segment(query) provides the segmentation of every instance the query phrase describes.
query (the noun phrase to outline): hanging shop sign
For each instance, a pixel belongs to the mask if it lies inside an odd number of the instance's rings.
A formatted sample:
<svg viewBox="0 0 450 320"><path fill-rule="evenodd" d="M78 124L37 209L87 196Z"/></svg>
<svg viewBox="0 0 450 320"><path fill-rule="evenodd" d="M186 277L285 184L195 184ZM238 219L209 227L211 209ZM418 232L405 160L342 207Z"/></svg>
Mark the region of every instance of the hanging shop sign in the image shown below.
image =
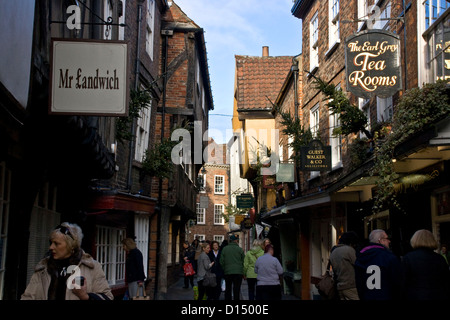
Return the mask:
<svg viewBox="0 0 450 320"><path fill-rule="evenodd" d="M262 178L262 187L266 189L273 189L275 188L276 180L276 176L274 175L263 175Z"/></svg>
<svg viewBox="0 0 450 320"><path fill-rule="evenodd" d="M391 32L383 30L374 29L372 30L366 30L355 34L347 38L345 43L346 65L346 74L347 90L359 97L370 98L376 95L383 98L390 97L402 88L401 79L400 48L400 42L399 37Z"/></svg>
<svg viewBox="0 0 450 320"><path fill-rule="evenodd" d="M295 182L294 175L294 163L280 163L279 166L278 170L276 174L276 182Z"/></svg>
<svg viewBox="0 0 450 320"><path fill-rule="evenodd" d="M242 223L241 223L243 228L248 229L252 228L254 224L250 218L248 217L247 217L243 219Z"/></svg>
<svg viewBox="0 0 450 320"><path fill-rule="evenodd" d="M330 171L332 167L331 164L331 146L325 146L318 140L312 140L308 146L301 147L301 161L300 170L305 171Z"/></svg>
<svg viewBox="0 0 450 320"><path fill-rule="evenodd" d="M236 204L237 208L244 209L249 209L254 207L254 200L253 196L249 193L242 194L237 196L236 197Z"/></svg>
<svg viewBox="0 0 450 320"><path fill-rule="evenodd" d="M49 101L49 114L89 115L110 116L127 116L129 95L128 74L128 49L126 41L111 41L64 39L52 39L51 52L50 86Z"/></svg>

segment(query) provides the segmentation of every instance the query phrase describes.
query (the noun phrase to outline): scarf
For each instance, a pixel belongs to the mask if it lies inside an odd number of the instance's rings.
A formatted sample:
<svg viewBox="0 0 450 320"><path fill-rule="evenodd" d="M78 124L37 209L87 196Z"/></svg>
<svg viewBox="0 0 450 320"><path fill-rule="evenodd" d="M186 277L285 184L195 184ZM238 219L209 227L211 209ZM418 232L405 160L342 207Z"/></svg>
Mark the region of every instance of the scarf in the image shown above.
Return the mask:
<svg viewBox="0 0 450 320"><path fill-rule="evenodd" d="M72 275L66 269L71 265L78 265L81 259L82 254L81 250L77 250L72 256L66 259L59 259L57 260L50 257L47 264L47 272L51 275L51 280L50 285L48 291L48 300L65 300L67 285L66 286L67 279Z"/></svg>

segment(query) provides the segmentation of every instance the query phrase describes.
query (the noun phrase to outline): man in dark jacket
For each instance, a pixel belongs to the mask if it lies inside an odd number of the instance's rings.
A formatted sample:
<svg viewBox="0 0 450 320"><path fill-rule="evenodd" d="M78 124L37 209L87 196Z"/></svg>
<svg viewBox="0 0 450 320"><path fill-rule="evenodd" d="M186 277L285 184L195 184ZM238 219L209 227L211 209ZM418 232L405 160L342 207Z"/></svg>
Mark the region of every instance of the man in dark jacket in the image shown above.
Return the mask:
<svg viewBox="0 0 450 320"><path fill-rule="evenodd" d="M403 279L403 274L400 260L390 251L389 247L390 241L385 231L380 229L377 229L372 231L369 237L370 244L358 252L355 264L355 272L356 282L359 298L362 300L389 300L401 298Z"/></svg>

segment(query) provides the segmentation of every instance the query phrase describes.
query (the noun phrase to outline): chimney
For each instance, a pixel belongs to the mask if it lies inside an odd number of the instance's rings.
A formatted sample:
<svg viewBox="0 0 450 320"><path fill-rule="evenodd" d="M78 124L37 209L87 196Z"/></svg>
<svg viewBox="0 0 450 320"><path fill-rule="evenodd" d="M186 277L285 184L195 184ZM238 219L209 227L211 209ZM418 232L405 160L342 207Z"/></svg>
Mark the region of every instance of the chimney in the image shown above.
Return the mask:
<svg viewBox="0 0 450 320"><path fill-rule="evenodd" d="M269 47L267 46L263 46L262 49L262 57L269 57Z"/></svg>

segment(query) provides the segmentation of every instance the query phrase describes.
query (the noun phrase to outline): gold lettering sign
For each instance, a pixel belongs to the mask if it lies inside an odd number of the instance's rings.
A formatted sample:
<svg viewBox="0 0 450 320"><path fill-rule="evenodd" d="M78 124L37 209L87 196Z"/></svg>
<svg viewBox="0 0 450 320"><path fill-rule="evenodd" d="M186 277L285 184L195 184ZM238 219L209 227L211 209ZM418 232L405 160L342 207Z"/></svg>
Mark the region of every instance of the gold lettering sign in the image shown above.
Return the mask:
<svg viewBox="0 0 450 320"><path fill-rule="evenodd" d="M398 36L390 32L382 30L368 30L356 34L346 39L346 66L347 90L360 97L369 98L375 95L382 97L387 97L391 96L401 88L400 42Z"/></svg>

